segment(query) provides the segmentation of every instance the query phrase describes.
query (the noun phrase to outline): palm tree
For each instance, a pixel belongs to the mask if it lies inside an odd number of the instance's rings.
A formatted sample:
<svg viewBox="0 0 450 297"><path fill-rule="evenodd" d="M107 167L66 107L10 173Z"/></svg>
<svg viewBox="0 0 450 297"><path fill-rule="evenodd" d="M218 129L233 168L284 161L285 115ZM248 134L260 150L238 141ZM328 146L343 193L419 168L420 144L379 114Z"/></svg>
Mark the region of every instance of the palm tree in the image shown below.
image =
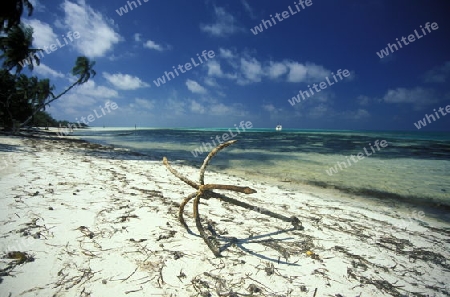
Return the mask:
<svg viewBox="0 0 450 297"><path fill-rule="evenodd" d="M1 69L0 72L0 125L2 125L8 129L12 127L13 117L11 110L11 103L16 93L16 87L15 89L16 80L16 76L12 75L10 72L5 69Z"/></svg>
<svg viewBox="0 0 450 297"><path fill-rule="evenodd" d="M72 75L79 76L77 80L65 90L57 96L54 96L50 88L49 96L50 94L53 98L48 101L44 101L50 96L45 97L45 99L39 103L33 113L28 117L26 121L21 124L20 127L26 126L32 119L35 113L45 108L45 107L65 94L75 86L83 84L96 75L96 71L92 69L95 64L95 61L91 61L86 57L82 56L77 58L75 65L72 70Z"/></svg>
<svg viewBox="0 0 450 297"><path fill-rule="evenodd" d="M45 100L51 96L52 98L55 97L53 93L53 91L55 87L51 85L50 86L50 81L48 78L40 80L39 81L37 85L37 96L36 96L34 104L36 105L40 105L45 102ZM45 110L45 104L43 109Z"/></svg>
<svg viewBox="0 0 450 297"><path fill-rule="evenodd" d="M33 11L33 7L29 0L2 0L2 8L0 11L0 32L3 31L7 32L12 28L19 25L21 20L20 19L24 9L24 6L26 6L28 11L28 16L32 16L31 15Z"/></svg>
<svg viewBox="0 0 450 297"><path fill-rule="evenodd" d="M38 83L38 81L37 77L29 77L23 74L17 76L16 85L16 94L26 101L33 98L35 96L36 92L36 87Z"/></svg>
<svg viewBox="0 0 450 297"><path fill-rule="evenodd" d="M30 78L25 75L12 75L4 69L4 75L2 80L5 82L9 81L10 86L6 86L4 95L2 93L2 109L4 109L4 114L9 116L3 119L4 126L8 129L18 125L13 123L26 119L32 111L32 106L30 103L35 96L38 80L35 76ZM8 73L9 79L5 76Z"/></svg>
<svg viewBox="0 0 450 297"><path fill-rule="evenodd" d="M31 77L29 86L29 96L25 98L26 102L25 104L30 106L32 115L32 121L34 116L40 110L36 110L36 108L42 105L43 107L44 112L47 105L45 102L50 96L54 97L54 94L52 92L55 87L50 85L50 80L48 79L37 80L37 77Z"/></svg>
<svg viewBox="0 0 450 297"><path fill-rule="evenodd" d="M95 76L96 74L95 70L93 70L94 64L95 66L95 61L91 61L86 57L82 56L84 57L78 57L72 70L72 75L77 76L79 76L78 80L76 81L64 91L47 103L50 103L55 100L56 100L73 88L74 86L83 84L89 80L90 78Z"/></svg>
<svg viewBox="0 0 450 297"><path fill-rule="evenodd" d="M53 92L54 86L50 86L50 79L45 79L39 80L36 76L30 77L23 74L17 75L13 75L3 68L0 72L0 114L2 114L0 125L2 124L8 129L13 127L14 120L20 122L26 120L30 114L40 114L35 112L36 107L42 105L50 96L54 97ZM45 104L43 109L45 110Z"/></svg>
<svg viewBox="0 0 450 297"><path fill-rule="evenodd" d="M0 50L3 52L0 56L3 61L3 68L11 70L16 66L16 74L20 73L24 66L28 64L29 69L33 70L33 58L38 66L41 63L37 53L43 49L37 49L31 48L33 39L33 31L32 27L28 27L21 25L13 27L9 32L7 36L0 37Z"/></svg>

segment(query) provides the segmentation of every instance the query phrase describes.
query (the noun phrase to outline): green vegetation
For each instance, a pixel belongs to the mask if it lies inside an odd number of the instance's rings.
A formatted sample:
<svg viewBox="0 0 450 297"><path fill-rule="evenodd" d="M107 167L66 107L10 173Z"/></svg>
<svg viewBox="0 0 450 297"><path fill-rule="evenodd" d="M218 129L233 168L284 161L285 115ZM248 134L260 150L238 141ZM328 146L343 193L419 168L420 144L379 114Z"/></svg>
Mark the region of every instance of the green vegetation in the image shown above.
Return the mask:
<svg viewBox="0 0 450 297"><path fill-rule="evenodd" d="M60 98L76 86L85 83L97 73L92 69L96 62L91 61L86 57L78 57L72 70L72 75L76 76L77 80L60 94L55 96L53 92L55 88L47 78L39 79L35 76L30 77L20 73L23 69L22 61L31 56L35 58L28 65L29 70L33 71L34 63L39 66L40 60L36 54L43 49L32 48L33 34L33 28L22 25L20 19L25 7L28 11L28 17L33 13L33 5L27 0L7 0L0 13L0 60L1 64L0 75L0 125L6 130L15 131L21 127L30 126L52 126L67 125L68 121L55 121L45 110L52 102Z"/></svg>

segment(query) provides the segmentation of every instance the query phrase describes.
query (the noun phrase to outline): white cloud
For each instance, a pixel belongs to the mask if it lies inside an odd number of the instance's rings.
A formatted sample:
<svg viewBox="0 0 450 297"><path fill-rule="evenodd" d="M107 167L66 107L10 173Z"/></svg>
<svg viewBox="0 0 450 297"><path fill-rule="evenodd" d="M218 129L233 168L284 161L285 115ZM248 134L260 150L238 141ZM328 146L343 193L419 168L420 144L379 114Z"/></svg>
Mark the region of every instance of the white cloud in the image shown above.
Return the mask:
<svg viewBox="0 0 450 297"><path fill-rule="evenodd" d="M270 78L274 79L280 77L278 76L284 75L287 71L288 68L286 64L281 62L273 62L271 61L269 66L267 68L267 74Z"/></svg>
<svg viewBox="0 0 450 297"><path fill-rule="evenodd" d="M302 63L287 60L279 61L260 61L248 53L240 55L229 49L219 48L219 60L211 61L207 64L209 77L225 78L235 80L238 85L243 85L260 82L265 78L273 80L278 79L282 79L288 82L300 82L307 83L324 81L326 77L331 75L331 71L321 66L310 62ZM225 72L221 69L220 59L225 60L227 64L235 71L235 73Z"/></svg>
<svg viewBox="0 0 450 297"><path fill-rule="evenodd" d="M224 73L222 72L220 63L218 61L214 60L210 61L206 64L206 65L208 69L208 75L211 76L220 77L224 77Z"/></svg>
<svg viewBox="0 0 450 297"><path fill-rule="evenodd" d="M126 51L128 52L123 53L118 55L112 54L108 57L108 60L113 61L114 61L125 58L131 58L137 56L135 55L137 54Z"/></svg>
<svg viewBox="0 0 450 297"><path fill-rule="evenodd" d="M206 111L206 109L203 104L200 103L194 100L191 100L190 105L190 110L195 113L202 114L204 114Z"/></svg>
<svg viewBox="0 0 450 297"><path fill-rule="evenodd" d="M40 75L47 77L47 76L51 76L55 78L64 78L65 76L65 75L58 71L52 69L46 65L42 63L40 63L40 65L34 67L33 72L34 72Z"/></svg>
<svg viewBox="0 0 450 297"><path fill-rule="evenodd" d="M316 65L313 63L306 63L307 71L308 78L312 80L319 80L321 81L325 79L325 77L326 77L331 74L331 72L323 67L323 66Z"/></svg>
<svg viewBox="0 0 450 297"><path fill-rule="evenodd" d="M271 112L277 109L273 106L275 105L269 104L266 105L262 105L263 109L267 111Z"/></svg>
<svg viewBox="0 0 450 297"><path fill-rule="evenodd" d="M186 84L187 88L193 93L201 94L205 94L207 93L206 89L197 82L193 80L187 79Z"/></svg>
<svg viewBox="0 0 450 297"><path fill-rule="evenodd" d="M246 78L243 80L241 79L237 82L240 84L246 84L252 82L260 82L262 77L264 74L261 64L261 63L254 58L249 59L241 58L241 71L242 75Z"/></svg>
<svg viewBox="0 0 450 297"><path fill-rule="evenodd" d="M428 71L424 74L424 81L430 83L445 83L450 76L450 61L447 61L441 66L436 67Z"/></svg>
<svg viewBox="0 0 450 297"><path fill-rule="evenodd" d="M220 91L216 91L216 94L222 97L227 97L227 96L224 92Z"/></svg>
<svg viewBox="0 0 450 297"><path fill-rule="evenodd" d="M139 33L135 33L134 35L134 39L136 42L140 42L141 40L141 36L143 35Z"/></svg>
<svg viewBox="0 0 450 297"><path fill-rule="evenodd" d="M90 114L93 114L94 109L101 114L100 107L98 106L104 106L105 102L118 97L118 93L110 88L103 86L97 86L95 82L92 79L81 85L74 87L66 94L58 100L57 100L50 106L49 111L52 115L57 115L57 118L66 119L70 121L76 121L77 118L86 117ZM109 117L112 115L108 114L101 116ZM60 91L54 93L60 93Z"/></svg>
<svg viewBox="0 0 450 297"><path fill-rule="evenodd" d="M365 119L370 117L370 115L368 111L364 109L359 109L355 111L346 111L342 113L341 113L340 117L351 120L360 120Z"/></svg>
<svg viewBox="0 0 450 297"><path fill-rule="evenodd" d="M110 74L106 72L101 73L105 79L106 79L117 88L123 90L135 90L140 88L149 87L150 85L144 82L137 77L126 74L118 73L114 74Z"/></svg>
<svg viewBox="0 0 450 297"><path fill-rule="evenodd" d="M166 116L166 117L171 118L175 118L185 114L186 103L185 102L178 99L176 93L170 97L166 100L165 101L165 108L168 112Z"/></svg>
<svg viewBox="0 0 450 297"><path fill-rule="evenodd" d="M216 79L208 77L207 76L204 80L204 83L209 86L213 87L217 87L219 86L216 80Z"/></svg>
<svg viewBox="0 0 450 297"><path fill-rule="evenodd" d="M231 50L227 49L220 48L219 51L219 56L223 58L234 58L235 56L233 52Z"/></svg>
<svg viewBox="0 0 450 297"><path fill-rule="evenodd" d="M299 63L295 62L296 63L291 63L289 64L289 68L288 81L291 82L302 82L306 80L307 70L307 68L303 65Z"/></svg>
<svg viewBox="0 0 450 297"><path fill-rule="evenodd" d="M369 104L370 100L370 98L369 97L364 95L359 95L361 96L358 96L356 100L359 105L365 106Z"/></svg>
<svg viewBox="0 0 450 297"><path fill-rule="evenodd" d="M247 1L245 0L241 0L241 2L244 7L244 8L249 14L252 19L256 19L256 17L254 13L254 11Z"/></svg>
<svg viewBox="0 0 450 297"><path fill-rule="evenodd" d="M118 92L108 87L102 86L96 86L95 82L92 80L90 80L85 83L79 86L75 86L75 92L81 95L86 95L94 97L105 98L114 98L118 97Z"/></svg>
<svg viewBox="0 0 450 297"><path fill-rule="evenodd" d="M324 104L319 104L308 111L308 114L310 118L320 118L325 116L329 117L330 116L331 108Z"/></svg>
<svg viewBox="0 0 450 297"><path fill-rule="evenodd" d="M34 32L33 33L33 45L38 48L43 49L46 47L48 48L51 44L56 44L56 39L58 38L57 34L55 34L51 26L48 24L35 19L30 19L32 20L25 20L24 23L32 27ZM46 54L46 52L42 53Z"/></svg>
<svg viewBox="0 0 450 297"><path fill-rule="evenodd" d="M431 90L422 88L421 87L417 87L413 89L399 88L392 90L388 90L382 99L384 102L394 104L410 104L415 108L413 109L419 110L431 104L439 102L436 98L435 92Z"/></svg>
<svg viewBox="0 0 450 297"><path fill-rule="evenodd" d="M211 114L216 115L226 115L232 113L232 108L223 104L224 103L220 103L215 105L210 106L210 110Z"/></svg>
<svg viewBox="0 0 450 297"><path fill-rule="evenodd" d="M215 12L216 23L212 24L201 24L200 29L204 32L206 32L214 36L223 37L234 33L239 31L243 31L243 29L237 26L234 16L225 11L225 9L220 7L215 7L214 14Z"/></svg>
<svg viewBox="0 0 450 297"><path fill-rule="evenodd" d="M322 103L326 102L330 102L332 98L336 97L335 96L333 92L328 90L324 90L319 93L315 93L313 97L311 99L315 100L312 102L322 102Z"/></svg>
<svg viewBox="0 0 450 297"><path fill-rule="evenodd" d="M37 0L30 0L28 1L32 4L33 8L33 12L43 12L45 10L45 6ZM26 8L26 12L28 15L28 11Z"/></svg>
<svg viewBox="0 0 450 297"><path fill-rule="evenodd" d="M225 78L233 81L237 84L242 86L250 84L263 82L265 80L282 81L298 83L318 83L326 80L326 76L331 77L331 71L320 65L310 62L306 62L302 63L288 60L277 61L269 60L259 60L248 52L240 54L231 49L219 48L219 53L216 59L207 63L207 76L204 80L204 83L209 86L217 87L221 84L219 80ZM335 95L327 90L315 95L315 101L321 103L328 102Z"/></svg>
<svg viewBox="0 0 450 297"><path fill-rule="evenodd" d="M79 32L80 38L74 41L74 47L82 54L88 57L103 57L108 51L112 50L113 46L122 40L121 36L117 33L115 31L112 25L114 22L108 19L85 3L85 0L78 0L76 3L65 0L61 6L65 14L62 24L63 27L73 32Z"/></svg>
<svg viewBox="0 0 450 297"><path fill-rule="evenodd" d="M138 106L136 107L143 108L149 110L153 109L155 105L155 101L153 100L148 100L141 98L135 98L134 103Z"/></svg>
<svg viewBox="0 0 450 297"><path fill-rule="evenodd" d="M354 119L360 119L370 117L370 115L368 111L364 109L358 109L354 115Z"/></svg>
<svg viewBox="0 0 450 297"><path fill-rule="evenodd" d="M209 112L208 113L212 115L219 116L228 116L232 114L234 116L243 116L247 115L247 113L244 109L244 107L240 104L235 103L237 104L226 105L222 103L219 103L211 105L208 108Z"/></svg>
<svg viewBox="0 0 450 297"><path fill-rule="evenodd" d="M153 49L158 51L162 51L165 49L160 45L151 40L147 40L144 44L144 47L149 49Z"/></svg>
<svg viewBox="0 0 450 297"><path fill-rule="evenodd" d="M86 117L97 107L100 101L92 97L88 96L83 96L83 100L80 100L80 93L77 92L76 89L72 89L71 91L50 105L48 111L53 114L56 113L64 113L66 117L68 114L71 118L65 118L70 121L76 121L76 118L81 119L82 116Z"/></svg>
<svg viewBox="0 0 450 297"><path fill-rule="evenodd" d="M213 98L203 98L200 100L187 100L187 104L190 111L199 114L206 114L214 116L231 116L229 115L238 116L244 116L248 114L243 105L239 103L232 103L226 105ZM184 101L182 106L185 106Z"/></svg>
<svg viewBox="0 0 450 297"><path fill-rule="evenodd" d="M327 70L322 66L316 65L312 63L307 63L303 64L296 62L287 62L287 66L289 67L288 82L303 82L307 83L312 82L323 81L331 72Z"/></svg>
<svg viewBox="0 0 450 297"><path fill-rule="evenodd" d="M263 110L264 110L272 114L276 114L280 112L281 111L283 110L281 108L277 108L272 104L263 104L262 106Z"/></svg>

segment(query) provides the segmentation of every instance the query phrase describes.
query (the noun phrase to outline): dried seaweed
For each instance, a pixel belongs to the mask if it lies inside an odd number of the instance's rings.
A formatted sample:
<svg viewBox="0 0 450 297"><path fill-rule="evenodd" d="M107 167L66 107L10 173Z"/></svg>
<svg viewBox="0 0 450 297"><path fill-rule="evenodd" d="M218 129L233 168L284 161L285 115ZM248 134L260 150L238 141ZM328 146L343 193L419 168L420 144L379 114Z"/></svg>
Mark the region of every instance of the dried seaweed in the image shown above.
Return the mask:
<svg viewBox="0 0 450 297"><path fill-rule="evenodd" d="M11 271L17 266L26 263L32 262L35 260L33 256L27 253L19 251L12 251L7 253L1 258L12 260L12 261L7 264L4 268L0 269L0 284L2 281L2 277L5 276L10 276Z"/></svg>

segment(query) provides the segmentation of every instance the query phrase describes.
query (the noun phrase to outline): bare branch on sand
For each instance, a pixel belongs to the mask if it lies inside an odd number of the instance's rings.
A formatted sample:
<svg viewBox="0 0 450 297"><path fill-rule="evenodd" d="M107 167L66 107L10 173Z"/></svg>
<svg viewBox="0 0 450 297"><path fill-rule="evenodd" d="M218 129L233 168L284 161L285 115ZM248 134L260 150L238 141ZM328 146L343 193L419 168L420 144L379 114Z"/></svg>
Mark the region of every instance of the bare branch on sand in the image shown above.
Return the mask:
<svg viewBox="0 0 450 297"><path fill-rule="evenodd" d="M205 159L200 169L200 173L199 184L192 181L182 175L171 167L166 157L163 158L163 162L170 172L184 182L197 190L197 192L190 194L184 199L180 205L178 214L180 223L190 232L189 228L186 223L183 217L184 206L191 200L194 199L194 204L193 209L195 222L198 230L201 236L207 245L216 257L221 257L221 252L217 240L215 240L213 233L211 237L206 234L201 222L199 211L199 204L201 198L207 199L214 198L239 206L252 211L258 210L260 213L283 221L292 223L294 229L302 230L303 228L299 219L295 216L287 217L253 205L217 193L213 191L214 189L231 191L248 194L256 193L257 191L251 188L232 185L212 184L204 184L204 176L206 168L212 158L221 150L237 142L237 140L230 140L219 145L211 151Z"/></svg>

